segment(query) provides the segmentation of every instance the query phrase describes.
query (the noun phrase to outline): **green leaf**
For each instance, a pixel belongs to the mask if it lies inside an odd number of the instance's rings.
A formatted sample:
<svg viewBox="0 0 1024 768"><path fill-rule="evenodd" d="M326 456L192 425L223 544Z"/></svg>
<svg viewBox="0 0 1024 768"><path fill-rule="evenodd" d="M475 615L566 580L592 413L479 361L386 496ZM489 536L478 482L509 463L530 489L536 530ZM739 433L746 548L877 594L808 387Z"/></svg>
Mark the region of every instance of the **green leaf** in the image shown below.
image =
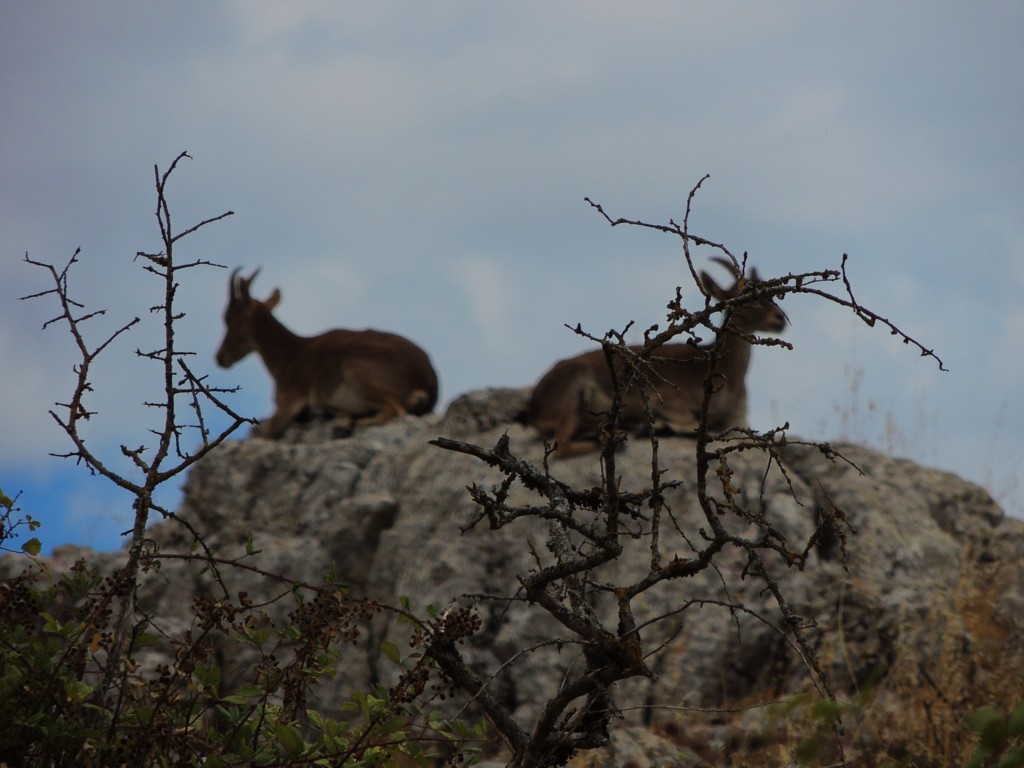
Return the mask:
<svg viewBox="0 0 1024 768"><path fill-rule="evenodd" d="M193 674L196 680L205 686L209 686L214 689L218 687L221 681L221 671L220 667L214 664L204 665L206 664L196 664Z"/></svg>
<svg viewBox="0 0 1024 768"><path fill-rule="evenodd" d="M44 620L44 631L50 633L59 634L63 631L63 627L59 621L48 612L43 611L39 614Z"/></svg>
<svg viewBox="0 0 1024 768"><path fill-rule="evenodd" d="M397 665L401 663L400 651L398 647L395 643L388 641L383 641L381 644L380 649L385 657Z"/></svg>
<svg viewBox="0 0 1024 768"><path fill-rule="evenodd" d="M1001 716L995 708L991 706L984 706L973 713L967 716L968 725L978 734L983 734L993 720L1000 719Z"/></svg>
<svg viewBox="0 0 1024 768"><path fill-rule="evenodd" d="M1001 716L989 722L981 735L981 744L994 752L1002 748L1007 736L1007 724L1004 718Z"/></svg>
<svg viewBox="0 0 1024 768"><path fill-rule="evenodd" d="M41 541L37 538L32 538L23 543L21 549L27 554L33 556L39 556L41 549Z"/></svg>
<svg viewBox="0 0 1024 768"><path fill-rule="evenodd" d="M133 638L132 643L133 650L138 649L156 646L160 643L160 639L155 633L141 633Z"/></svg>
<svg viewBox="0 0 1024 768"><path fill-rule="evenodd" d="M220 704L215 704L213 708L216 713L227 722L234 723L241 718L241 710L237 707L225 707Z"/></svg>
<svg viewBox="0 0 1024 768"><path fill-rule="evenodd" d="M1024 702L1021 702L1014 708L1009 717L1008 724L1008 731L1009 735L1014 737L1024 735Z"/></svg>
<svg viewBox="0 0 1024 768"><path fill-rule="evenodd" d="M826 724L831 724L838 720L842 713L843 709L843 704L833 699L823 699L813 703L809 709L809 714L813 720Z"/></svg>
<svg viewBox="0 0 1024 768"><path fill-rule="evenodd" d="M821 753L822 743L821 739L816 737L812 737L798 744L794 751L794 757L798 765L808 765L816 761L817 757Z"/></svg>
<svg viewBox="0 0 1024 768"><path fill-rule="evenodd" d="M311 709L307 709L306 712L307 717L310 721L318 730L323 731L324 729L324 722L322 716L315 710Z"/></svg>
<svg viewBox="0 0 1024 768"><path fill-rule="evenodd" d="M297 728L293 725L286 723L278 723L274 729L275 737L288 753L295 755L301 754L305 745L303 738Z"/></svg>
<svg viewBox="0 0 1024 768"><path fill-rule="evenodd" d="M245 684L235 693L224 697L223 701L234 704L243 705L251 704L261 699L266 693L264 689L252 684Z"/></svg>
<svg viewBox="0 0 1024 768"><path fill-rule="evenodd" d="M989 750L979 747L977 747L963 768L982 768L986 760L990 753Z"/></svg>
<svg viewBox="0 0 1024 768"><path fill-rule="evenodd" d="M996 765L996 768L1021 768L1024 764L1024 747L1018 747L1006 753Z"/></svg>
<svg viewBox="0 0 1024 768"><path fill-rule="evenodd" d="M66 684L66 691L69 701L82 702L86 700L93 690L92 686L77 680L69 680Z"/></svg>
<svg viewBox="0 0 1024 768"><path fill-rule="evenodd" d="M967 718L968 724L980 737L980 747L991 753L1000 748L1007 736L1008 726L1007 721L993 706L986 706L981 708Z"/></svg>

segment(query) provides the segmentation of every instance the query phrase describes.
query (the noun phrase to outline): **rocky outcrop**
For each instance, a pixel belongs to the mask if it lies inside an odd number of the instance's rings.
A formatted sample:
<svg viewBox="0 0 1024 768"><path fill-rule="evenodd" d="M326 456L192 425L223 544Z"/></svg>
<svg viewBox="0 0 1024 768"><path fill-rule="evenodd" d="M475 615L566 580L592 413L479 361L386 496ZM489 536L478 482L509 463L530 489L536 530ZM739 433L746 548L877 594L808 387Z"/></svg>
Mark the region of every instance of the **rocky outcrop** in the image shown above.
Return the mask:
<svg viewBox="0 0 1024 768"><path fill-rule="evenodd" d="M223 445L191 470L179 516L204 535L207 545L225 559L243 554L251 537L258 569L316 583L332 571L356 593L394 604L407 597L414 609L472 602L484 623L465 651L478 671L494 675L490 688L522 718L528 718L581 656L551 619L517 597L517 575L528 573L544 555L547 525L534 517L491 531L466 490L472 483L491 488L503 477L479 460L428 444L440 435L491 448L506 433L513 452L540 465L544 448L532 433L512 421L527 393L519 390L487 390L459 398L444 415L408 418L343 439L332 439L330 423L295 424L280 442L249 438ZM845 540L822 541L804 570L769 564L792 609L801 616L821 662L838 694L851 700L869 693L880 728L918 710L923 719L988 696L1019 696L1006 671L1024 669L1024 523L1005 517L986 491L954 476L852 445L837 446L846 460L831 460L813 446L790 444L778 462L761 453L741 453L731 462L732 484L797 548L815 531L819 509L837 506L853 531ZM604 758L587 756L588 765L637 762L678 758L722 764L722 755L785 738L793 717L757 706L810 691L812 680L761 581L745 577L743 552L726 550L713 568L692 579L669 581L645 593L637 608L655 680L641 678L620 683L615 695L626 725ZM700 535L702 515L694 500L693 441L666 437L660 441L660 462L681 485L666 494L672 520L662 527L662 552L685 558ZM196 566L170 562L143 589L142 608L153 615L186 623L192 598L209 587ZM376 649L385 637L401 644L407 629L383 619L369 630L360 649L349 651L334 689L322 691L323 703L333 703L346 690L388 679ZM651 543L636 520L637 537L628 539L622 557L594 574L598 582L617 584L645 571ZM633 439L617 455L623 490L639 490L651 482L650 445ZM551 462L551 473L575 488L590 488L602 482L596 456ZM228 585L258 600L280 592L280 586L255 572L231 571ZM154 525L151 534L162 552L183 551L193 544L187 529L173 520ZM521 486L511 488L511 503L535 503L538 499Z"/></svg>

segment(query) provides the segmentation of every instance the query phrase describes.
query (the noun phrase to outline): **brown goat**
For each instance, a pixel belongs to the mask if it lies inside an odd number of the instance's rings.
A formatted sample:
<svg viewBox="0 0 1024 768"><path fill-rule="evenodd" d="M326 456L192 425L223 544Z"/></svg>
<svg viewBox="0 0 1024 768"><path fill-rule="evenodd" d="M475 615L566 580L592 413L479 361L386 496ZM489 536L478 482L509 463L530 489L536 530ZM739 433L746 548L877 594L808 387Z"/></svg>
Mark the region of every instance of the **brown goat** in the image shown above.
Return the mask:
<svg viewBox="0 0 1024 768"><path fill-rule="evenodd" d="M357 426L381 424L407 413L421 415L430 412L436 404L438 389L436 374L426 353L414 343L396 334L372 330L334 330L312 337L302 337L291 332L273 316L272 311L280 302L281 294L276 288L265 302L250 297L250 285L258 273L258 269L248 278L240 277L236 268L229 279L229 300L224 315L226 334L216 354L216 363L227 369L253 351L258 353L275 383L275 413L258 427L254 433L272 439L278 438L292 420L306 409L325 411L341 419L343 430L350 431Z"/></svg>
<svg viewBox="0 0 1024 768"><path fill-rule="evenodd" d="M665 344L653 352L648 371L649 402L656 430L679 434L693 434L699 429L705 381L710 374L715 377L713 394L709 403L707 426L712 432L746 425L747 395L745 379L751 356L750 336L754 331L780 332L786 325L785 314L767 297L738 302L725 315L716 354L712 354L712 345L703 346L687 343ZM604 350L599 349L557 362L535 385L522 419L555 444L555 455L564 458L598 449L603 416L612 405L613 381ZM642 429L647 423L642 396L635 385L625 394L619 427L628 430ZM709 295L720 302L736 298L757 285L757 270L751 270L749 281L735 275L735 283L728 289L720 288L706 272L701 272L701 282ZM625 376L621 360L616 360L618 378ZM735 273L731 262L715 259ZM635 354L641 347L633 345L630 349Z"/></svg>

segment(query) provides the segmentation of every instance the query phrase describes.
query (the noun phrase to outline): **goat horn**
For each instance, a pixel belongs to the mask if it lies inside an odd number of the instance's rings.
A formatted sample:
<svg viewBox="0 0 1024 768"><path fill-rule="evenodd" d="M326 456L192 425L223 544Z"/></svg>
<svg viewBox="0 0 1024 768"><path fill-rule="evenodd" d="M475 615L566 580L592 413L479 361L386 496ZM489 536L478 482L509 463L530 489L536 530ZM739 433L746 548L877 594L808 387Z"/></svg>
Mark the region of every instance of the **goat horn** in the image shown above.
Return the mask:
<svg viewBox="0 0 1024 768"><path fill-rule="evenodd" d="M247 278L243 277L239 278L239 292L241 297L247 299L251 298L250 291L250 286L253 281L260 272L260 268L258 268Z"/></svg>
<svg viewBox="0 0 1024 768"><path fill-rule="evenodd" d="M715 256L717 257L711 257L711 260L723 266L738 280L742 275L734 260L733 260Z"/></svg>
<svg viewBox="0 0 1024 768"><path fill-rule="evenodd" d="M239 297L238 275L241 270L241 267L235 269L230 273L229 284L229 300L233 300Z"/></svg>

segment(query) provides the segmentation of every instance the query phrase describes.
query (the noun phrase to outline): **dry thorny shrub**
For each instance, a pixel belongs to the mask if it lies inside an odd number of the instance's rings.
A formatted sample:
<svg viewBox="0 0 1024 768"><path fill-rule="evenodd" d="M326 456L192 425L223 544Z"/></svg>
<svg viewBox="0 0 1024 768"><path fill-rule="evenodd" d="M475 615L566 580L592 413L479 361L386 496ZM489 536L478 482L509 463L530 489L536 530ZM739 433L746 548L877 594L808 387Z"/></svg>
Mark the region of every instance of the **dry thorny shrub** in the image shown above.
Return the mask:
<svg viewBox="0 0 1024 768"><path fill-rule="evenodd" d="M761 451L785 474L780 455L788 440L785 426L764 433L740 428L714 435L708 428L709 404L716 390L716 368L721 342L731 331L714 321L746 305L802 294L816 296L847 308L868 325L880 325L942 366L940 359L888 320L857 303L845 271L846 256L840 268L743 283L747 255L738 260L725 246L691 234L688 229L690 206L700 183L691 191L682 224L657 225L609 217L599 205L590 203L613 226L624 224L654 229L680 238L686 266L705 299L704 308L690 311L683 306L679 289L669 306L666 329L648 328L642 348L628 347L624 332L609 332L601 341L616 385L601 433L602 486L590 489L575 489L558 480L547 459L538 467L512 454L507 437L490 449L442 438L433 442L440 447L472 455L498 469L506 479L494 488L471 487L470 492L481 510L475 524L485 520L493 530L531 516L548 525L547 552L535 554L535 568L518 576L520 588L515 597L546 612L563 627L565 642L578 642L584 662L566 676L533 724L517 723L506 706L487 692L487 682L472 670L455 646L442 636L434 638L427 650L462 689L474 697L510 745L515 766L559 765L576 751L606 744L609 725L617 715L612 693L616 682L639 676L653 677L650 661L658 646L646 633L655 621L639 621L635 609L647 593L664 582L684 581L710 568L730 551L743 563L743 577L755 578L773 599L784 632L799 650L818 696L827 702L837 699L807 634L814 626L792 609L775 576L779 567L804 569L813 548L827 535L845 552L846 530L842 509L827 510L807 542L790 542L754 499L749 501L735 485L730 460L740 452ZM695 445L696 477L691 478L703 524L696 532L682 532L665 502L665 491L684 481L659 463L658 429L651 405L650 362L662 345L677 337L692 338L701 327L712 330L717 340L705 350L709 365ZM624 400L638 388L645 405L652 461L648 487L640 492L624 492L615 460ZM742 291L718 301L700 285L690 246L702 246L722 254L741 278ZM631 581L608 584L596 575L601 566L619 558L630 539L643 539L650 548L649 568ZM664 551L659 540L674 526L691 547L686 557ZM518 483L541 498L540 503L520 507L509 503L510 490ZM841 717L830 720L835 758L845 765ZM749 338L755 344L786 344L776 339ZM818 448L833 460L838 456L824 443ZM826 289L840 282L845 292L837 295ZM698 594L678 611L702 601ZM750 610L739 604L729 604L730 611ZM594 608L602 603L612 605L606 612Z"/></svg>

